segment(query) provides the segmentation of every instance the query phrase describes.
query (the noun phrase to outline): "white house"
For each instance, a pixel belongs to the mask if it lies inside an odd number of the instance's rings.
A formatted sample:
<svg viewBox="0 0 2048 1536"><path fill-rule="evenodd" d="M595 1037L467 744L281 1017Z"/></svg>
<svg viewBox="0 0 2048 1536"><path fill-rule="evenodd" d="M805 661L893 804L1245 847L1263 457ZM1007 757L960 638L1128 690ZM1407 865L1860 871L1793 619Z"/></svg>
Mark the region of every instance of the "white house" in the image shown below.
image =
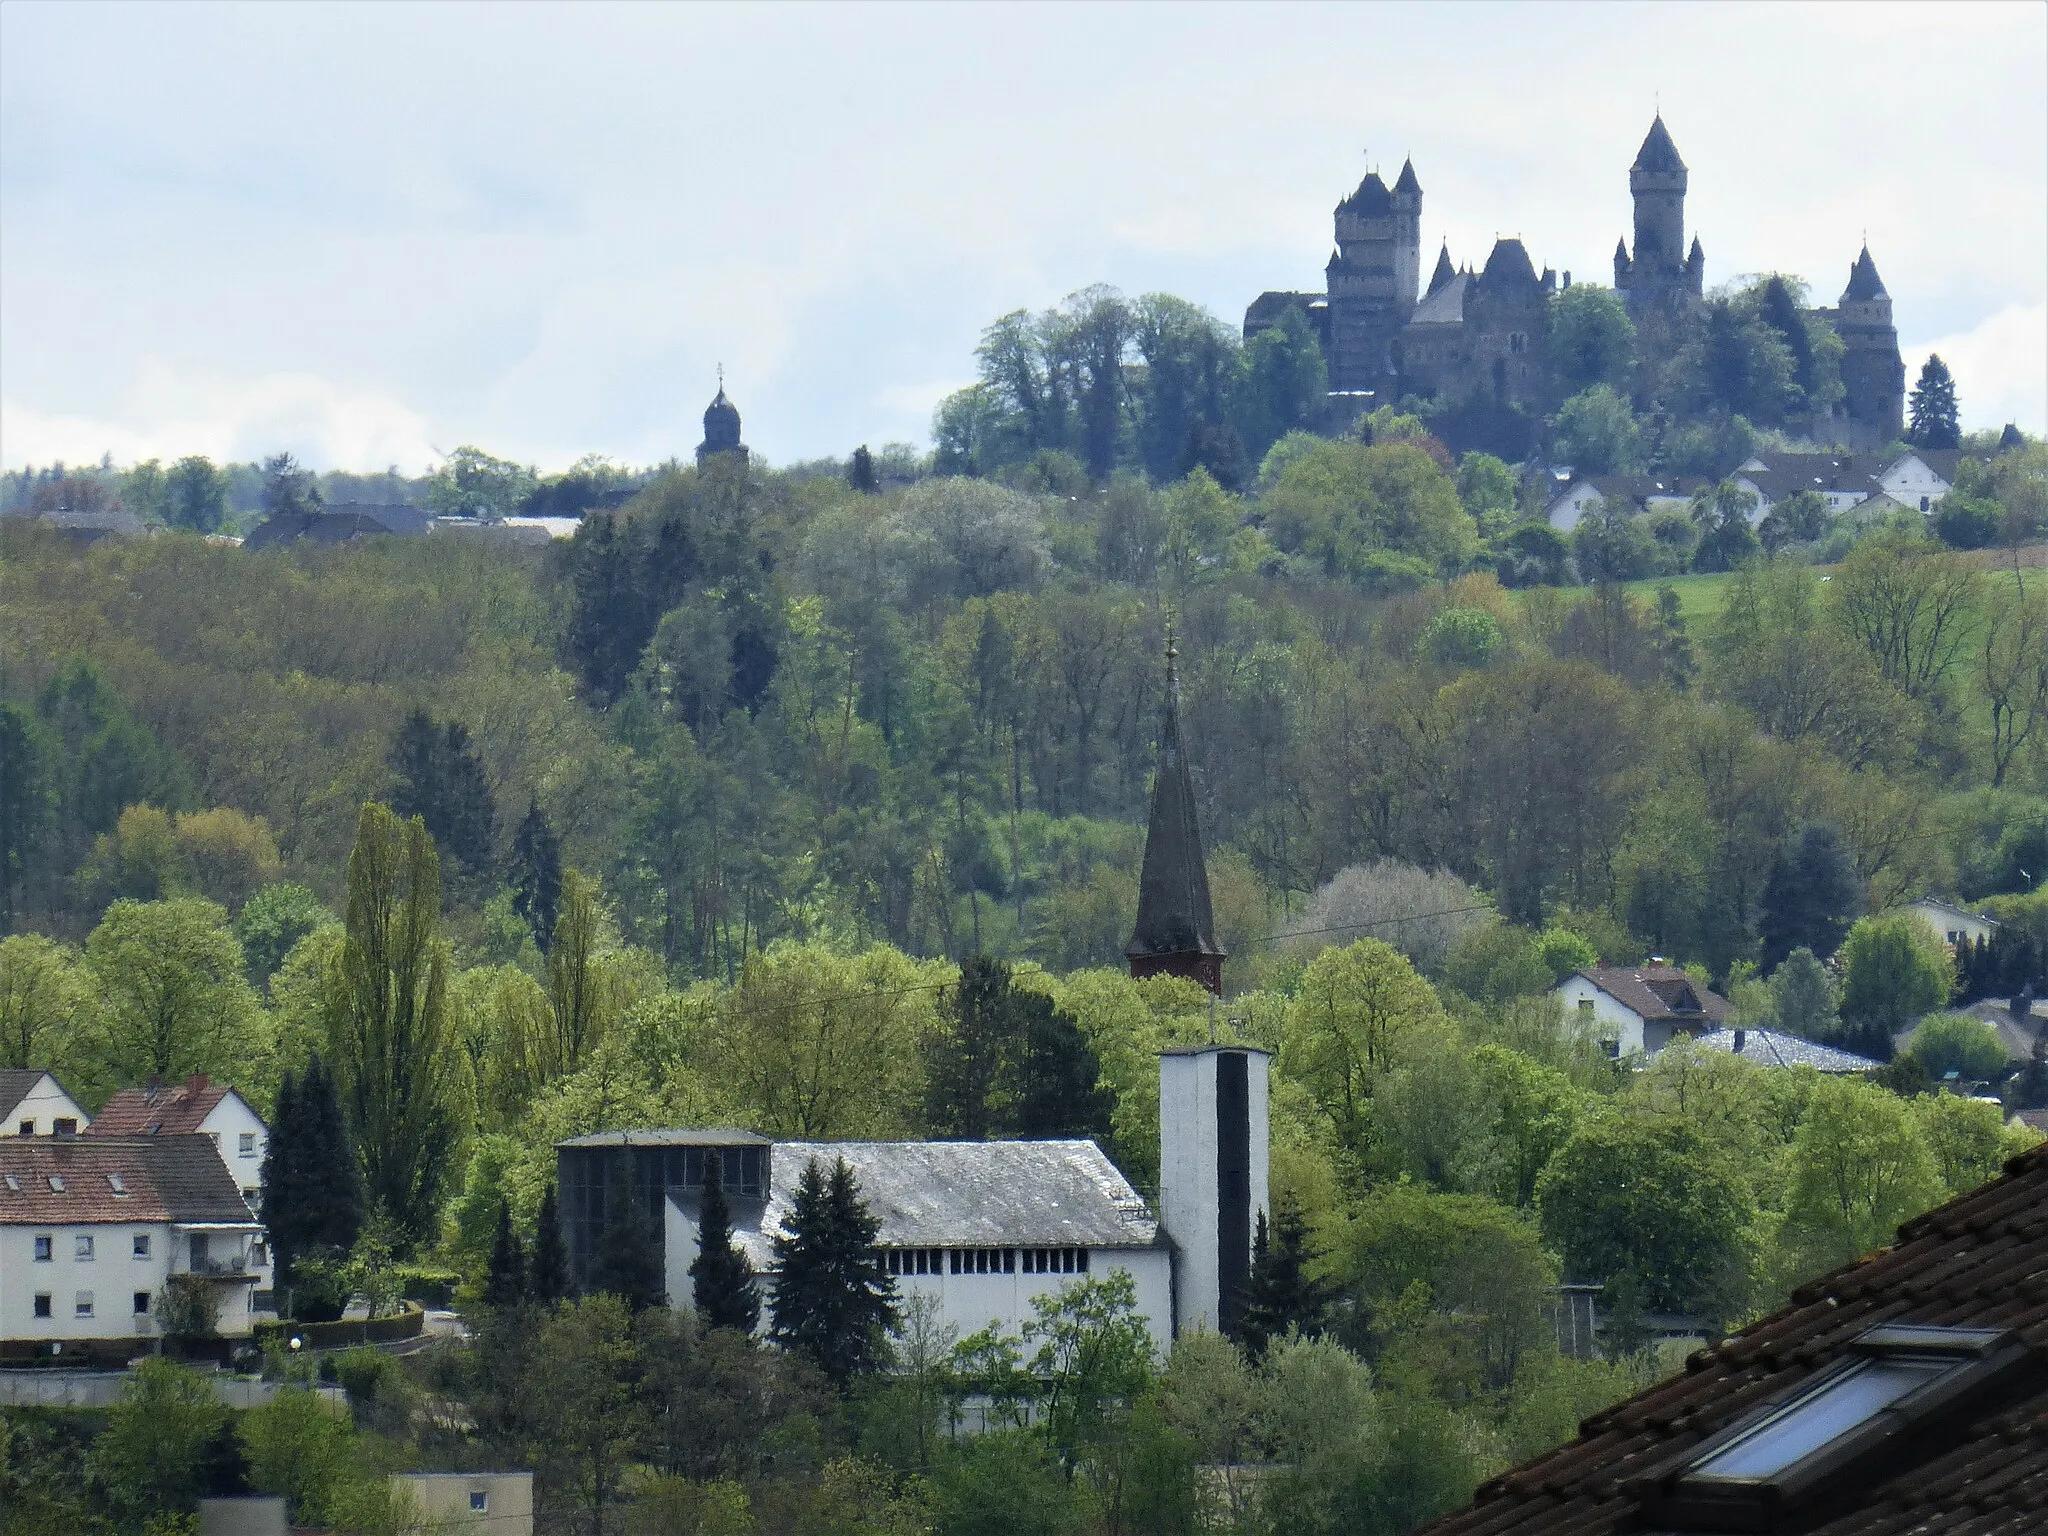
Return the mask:
<svg viewBox="0 0 2048 1536"><path fill-rule="evenodd" d="M268 1139L268 1126L236 1088L212 1083L205 1074L195 1074L182 1084L121 1090L112 1097L86 1130L89 1135L203 1135L210 1137L238 1190L253 1209L260 1209L262 1185L261 1170Z"/></svg>
<svg viewBox="0 0 2048 1536"><path fill-rule="evenodd" d="M92 1119L49 1072L37 1069L0 1069L0 1137L70 1134L77 1134Z"/></svg>
<svg viewBox="0 0 2048 1536"><path fill-rule="evenodd" d="M1966 943L1973 944L1980 939L1989 943L2000 927L1997 920L1931 897L1918 900L1907 905L1904 910L1918 917L1951 947Z"/></svg>
<svg viewBox="0 0 2048 1536"><path fill-rule="evenodd" d="M673 1305L688 1306L707 1161L717 1157L732 1216L734 1239L760 1277L765 1302L774 1285L774 1239L786 1234L794 1192L808 1164L845 1160L878 1227L876 1254L903 1296L934 1297L939 1322L964 1336L992 1325L1014 1333L1033 1318L1033 1299L1121 1269L1134 1281L1137 1313L1162 1351L1177 1332L1233 1320L1249 1279L1254 1231L1267 1206L1268 1054L1250 1046L1205 1046L1165 1052L1161 1060L1161 1211L1156 1214L1093 1140L969 1142L777 1142L744 1130L687 1128L598 1133L558 1143L558 1178L565 1243L578 1278L588 1272L624 1150L636 1196L661 1215L667 1293Z"/></svg>
<svg viewBox="0 0 2048 1536"><path fill-rule="evenodd" d="M1731 1011L1725 998L1694 982L1681 968L1654 964L1640 967L1597 967L1573 973L1554 989L1566 1006L1600 1042L1610 1057L1656 1054L1677 1034L1702 1035L1718 1029Z"/></svg>
<svg viewBox="0 0 2048 1536"><path fill-rule="evenodd" d="M17 1357L90 1342L133 1343L154 1338L156 1298L172 1275L194 1275L215 1291L218 1333L232 1338L250 1334L257 1291L270 1289L270 1263L263 1231L207 1140L194 1134L121 1138L108 1136L12 1137L0 1141L0 1352Z"/></svg>

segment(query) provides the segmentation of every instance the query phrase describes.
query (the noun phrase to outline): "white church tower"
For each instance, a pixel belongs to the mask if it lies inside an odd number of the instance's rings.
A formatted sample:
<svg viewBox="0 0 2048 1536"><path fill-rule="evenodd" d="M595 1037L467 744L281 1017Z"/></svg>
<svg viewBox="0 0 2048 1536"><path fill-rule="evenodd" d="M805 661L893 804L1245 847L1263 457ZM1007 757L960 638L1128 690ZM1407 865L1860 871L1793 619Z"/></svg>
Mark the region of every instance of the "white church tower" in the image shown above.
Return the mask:
<svg viewBox="0 0 2048 1536"><path fill-rule="evenodd" d="M1236 1325L1247 1291L1257 1219L1268 1207L1269 1131L1268 1098L1270 1054L1256 1047L1213 1044L1165 1050L1160 1061L1160 1217L1176 1251L1173 1272L1173 1330L1176 1336L1198 1328L1223 1331Z"/></svg>

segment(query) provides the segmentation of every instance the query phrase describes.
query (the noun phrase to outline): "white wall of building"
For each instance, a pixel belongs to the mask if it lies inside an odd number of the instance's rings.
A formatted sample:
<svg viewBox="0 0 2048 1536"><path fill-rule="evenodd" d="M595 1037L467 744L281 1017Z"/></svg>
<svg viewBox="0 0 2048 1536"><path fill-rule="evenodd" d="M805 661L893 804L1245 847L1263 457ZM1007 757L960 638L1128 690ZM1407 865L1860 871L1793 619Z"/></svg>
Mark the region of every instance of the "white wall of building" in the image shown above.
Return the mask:
<svg viewBox="0 0 2048 1536"><path fill-rule="evenodd" d="M1216 1327L1220 1278L1217 1215L1221 1202L1218 1161L1217 1051L1161 1055L1160 1100L1161 1149L1160 1222L1174 1243L1174 1328L1181 1332ZM1269 1158L1268 1056L1262 1050L1247 1050L1250 1174L1249 1229L1255 1232L1258 1216L1268 1210Z"/></svg>
<svg viewBox="0 0 2048 1536"><path fill-rule="evenodd" d="M65 1092L52 1075L46 1073L0 1126L0 1136L27 1135L51 1135L56 1133L56 1121L61 1118L73 1121L72 1131L81 1131L90 1123L90 1116Z"/></svg>
<svg viewBox="0 0 2048 1536"><path fill-rule="evenodd" d="M237 1091L229 1090L200 1123L199 1129L213 1138L224 1165L253 1211L260 1211L262 1161L267 1148L268 1130L261 1118Z"/></svg>
<svg viewBox="0 0 2048 1536"><path fill-rule="evenodd" d="M1885 492L1909 506L1930 512L1952 487L1943 478L1916 455L1909 453L1884 470L1878 479Z"/></svg>
<svg viewBox="0 0 2048 1536"><path fill-rule="evenodd" d="M137 1337L153 1334L156 1296L170 1274L190 1272L190 1230L170 1223L137 1222L42 1226L0 1224L0 1338L44 1342ZM249 1334L252 1324L251 1297L255 1288L270 1286L269 1266L250 1263L254 1231L207 1229L207 1248L215 1262L239 1260L252 1279L218 1279L219 1333L229 1337ZM50 1317L35 1316L37 1295L50 1296ZM149 1310L138 1314L134 1304L138 1293L146 1295ZM38 1258L38 1238L48 1238L48 1258ZM91 1313L80 1313L81 1299L90 1297ZM90 1256L81 1251L81 1239L90 1240Z"/></svg>
<svg viewBox="0 0 2048 1536"><path fill-rule="evenodd" d="M1946 943L1953 945L1960 940L1974 944L1980 937L1988 943L1997 931L1999 924L1941 903L1923 900L1908 905L1906 910L1918 917Z"/></svg>
<svg viewBox="0 0 2048 1536"><path fill-rule="evenodd" d="M1584 1021L1589 1015L1594 1022L1595 1038L1614 1044L1614 1053L1623 1056L1656 1048L1666 1042L1659 1040L1653 1045L1647 1041L1644 1022L1640 1015L1581 975L1573 975L1558 986L1556 994L1563 999L1568 1021Z"/></svg>
<svg viewBox="0 0 2048 1536"><path fill-rule="evenodd" d="M1131 1274L1136 1292L1136 1309L1162 1355L1172 1339L1174 1255L1165 1245L1145 1248L1090 1248L1087 1273L1025 1273L1020 1248L1016 1270L1000 1274L950 1273L915 1275L893 1276L900 1298L926 1294L937 1299L936 1322L963 1337L993 1325L1013 1335L1034 1318L1033 1298L1052 1295L1083 1278L1101 1279L1120 1269ZM672 1197L664 1202L664 1276L669 1305L689 1310L693 1289L689 1270L699 1252L697 1225ZM763 1301L762 1328L768 1325L772 1277L756 1275Z"/></svg>

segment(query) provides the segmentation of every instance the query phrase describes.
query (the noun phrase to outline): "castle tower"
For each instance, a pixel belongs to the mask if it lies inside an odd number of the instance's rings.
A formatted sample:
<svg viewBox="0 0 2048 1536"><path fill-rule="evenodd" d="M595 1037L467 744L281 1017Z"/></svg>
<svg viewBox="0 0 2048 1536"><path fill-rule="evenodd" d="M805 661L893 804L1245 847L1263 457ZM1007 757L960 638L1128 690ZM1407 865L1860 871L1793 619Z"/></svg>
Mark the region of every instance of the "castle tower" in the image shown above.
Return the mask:
<svg viewBox="0 0 2048 1536"><path fill-rule="evenodd" d="M1449 257L1447 239L1440 250L1439 259L1433 271L1427 290L1427 295L1433 295L1456 277L1456 270Z"/></svg>
<svg viewBox="0 0 2048 1536"><path fill-rule="evenodd" d="M1174 1245L1174 1332L1179 1336L1198 1328L1229 1332L1239 1320L1248 1291L1255 1232L1259 1216L1267 1210L1269 1165L1268 1053L1256 1047L1213 1045L1168 1049L1160 1057L1160 1222Z"/></svg>
<svg viewBox="0 0 2048 1536"><path fill-rule="evenodd" d="M1220 995L1223 952L1214 939L1210 891L1178 718L1176 650L1169 637L1166 695L1134 933L1126 950L1131 977L1140 979L1161 973L1187 977Z"/></svg>
<svg viewBox="0 0 2048 1536"><path fill-rule="evenodd" d="M702 467L710 457L719 454L735 454L743 464L750 456L741 439L741 422L739 413L724 392L721 367L718 393L705 411L703 417L704 439L696 450L696 462Z"/></svg>
<svg viewBox="0 0 2048 1536"><path fill-rule="evenodd" d="M1854 264L1832 320L1844 344L1841 373L1845 389L1844 406L1855 436L1869 439L1872 446L1902 437L1904 424L1905 370L1894 323L1892 301L1878 273L1866 242Z"/></svg>
<svg viewBox="0 0 2048 1536"><path fill-rule="evenodd" d="M1632 306L1653 301L1673 292L1699 292L1703 279L1703 256L1696 239L1691 261L1687 258L1684 237L1684 203L1689 174L1659 114L1655 119L1630 170L1630 188L1634 206L1634 249L1631 256L1618 246L1616 254L1616 286L1625 290Z"/></svg>
<svg viewBox="0 0 2048 1536"><path fill-rule="evenodd" d="M1411 162L1406 161L1394 187L1390 190L1375 171L1367 174L1355 192L1336 208L1334 216L1337 249L1326 269L1331 346L1326 360L1331 391L1352 392L1379 389L1391 374L1389 348L1415 308L1420 280L1420 221L1422 192Z"/></svg>

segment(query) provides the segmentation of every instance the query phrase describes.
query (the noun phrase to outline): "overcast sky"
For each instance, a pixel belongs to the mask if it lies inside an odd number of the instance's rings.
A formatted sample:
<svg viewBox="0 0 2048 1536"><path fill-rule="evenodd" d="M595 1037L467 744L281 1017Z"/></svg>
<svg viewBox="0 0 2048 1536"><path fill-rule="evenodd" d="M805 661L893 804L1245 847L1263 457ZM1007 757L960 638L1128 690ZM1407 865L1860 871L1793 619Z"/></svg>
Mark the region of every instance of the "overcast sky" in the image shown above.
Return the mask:
<svg viewBox="0 0 2048 1536"><path fill-rule="evenodd" d="M926 443L932 404L971 377L977 333L1006 310L1047 305L1091 282L1184 295L1234 322L1261 289L1320 287L1333 207L1373 165L1392 177L1411 153L1424 189L1425 272L1445 235L1456 260L1480 263L1496 234L1520 234L1538 262L1603 282L1630 214L1625 173L1658 102L1692 174L1687 223L1704 241L1710 285L1759 269L1800 274L1831 304L1867 229L1913 375L1931 347L1955 369L1965 425L2048 428L2048 6L1907 5L719 6L10 4L0 5L0 458L7 464L206 453L240 460L287 448L318 467L418 469L463 442L552 469L594 450L636 464L690 451L721 360L752 445L778 463L894 440Z"/></svg>

